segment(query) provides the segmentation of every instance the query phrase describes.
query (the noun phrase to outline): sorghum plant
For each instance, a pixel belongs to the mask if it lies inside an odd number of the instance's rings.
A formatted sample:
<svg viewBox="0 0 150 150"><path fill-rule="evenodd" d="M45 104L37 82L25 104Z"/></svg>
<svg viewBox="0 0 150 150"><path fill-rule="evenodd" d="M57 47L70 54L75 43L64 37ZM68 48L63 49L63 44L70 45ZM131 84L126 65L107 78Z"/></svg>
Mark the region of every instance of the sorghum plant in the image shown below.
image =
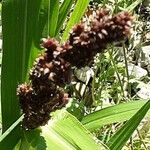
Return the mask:
<svg viewBox="0 0 150 150"><path fill-rule="evenodd" d="M73 66L80 68L90 64L93 60L94 56L98 53L102 53L106 49L107 45L112 43L116 41L121 41L125 39L130 35L130 31L132 22L132 16L127 12L122 12L113 16L110 15L108 10L104 9L100 9L95 11L91 14L86 22L82 22L74 26L70 34L69 38L64 44L60 44L58 41L53 38L44 39L42 46L46 49L44 53L39 56L35 61L34 65L30 72L29 78L31 82L30 84L23 84L19 85L18 89L18 93L22 110L24 114L24 127L30 129L35 128L41 125L45 125L48 121L50 117L50 113L56 109L60 108L65 105L68 101L69 95L62 90L65 83L71 83L71 70Z"/></svg>
<svg viewBox="0 0 150 150"><path fill-rule="evenodd" d="M2 84L2 134L0 137L0 148L7 150L15 149L20 150L27 149L45 149L64 150L71 149L94 150L105 149L118 150L122 148L130 137L148 110L150 103L143 101L130 102L109 107L102 109L93 108L92 104L87 108L82 99L76 98L75 89L67 89L66 86L72 86L74 78L74 68L79 69L92 66L96 55L99 54L102 56L107 53L107 48L117 42L122 43L130 37L133 23L133 17L130 12L125 11L117 13L117 11L124 8L116 6L111 11L98 5L90 7L86 13L85 12L90 0L76 0L78 1L66 0L62 1L56 0L42 0L32 1L28 0L24 1L20 0L4 0L2 6L3 40ZM100 137L94 135L104 126L119 122L123 122L129 120L117 131L106 141L102 141ZM88 110L81 114L80 120L76 118L82 104L82 109ZM104 7L105 5L106 0L103 4ZM127 10L131 10L130 6ZM39 42L42 38L42 43Z"/></svg>

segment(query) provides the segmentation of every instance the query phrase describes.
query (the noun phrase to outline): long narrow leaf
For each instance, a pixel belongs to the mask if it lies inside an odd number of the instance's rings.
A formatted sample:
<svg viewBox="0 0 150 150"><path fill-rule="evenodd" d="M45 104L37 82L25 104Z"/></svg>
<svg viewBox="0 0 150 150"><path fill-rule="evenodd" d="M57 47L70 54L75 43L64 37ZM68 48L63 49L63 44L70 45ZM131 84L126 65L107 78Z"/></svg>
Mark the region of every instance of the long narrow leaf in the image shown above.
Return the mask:
<svg viewBox="0 0 150 150"><path fill-rule="evenodd" d="M68 13L69 12L74 0L64 0L60 8L58 20L56 32L56 36L57 35L61 28L65 20Z"/></svg>
<svg viewBox="0 0 150 150"><path fill-rule="evenodd" d="M63 41L67 40L67 39L69 35L70 30L74 24L78 23L83 15L89 3L89 0L78 0L75 7L73 12L70 18L68 24L67 22L67 26L65 30L63 35L62 40Z"/></svg>
<svg viewBox="0 0 150 150"><path fill-rule="evenodd" d="M135 8L136 7L144 0L137 0L134 2L124 10L128 11L133 11Z"/></svg>
<svg viewBox="0 0 150 150"><path fill-rule="evenodd" d="M2 8L2 21L3 29L2 27L3 33L3 47L2 70L2 81L1 85L2 101L1 99L2 107L2 125L3 133L10 127L13 122L19 118L20 114L20 110L18 100L16 94L16 89L18 84L24 82L26 77L28 68L28 64L31 53L35 53L35 51L31 51L34 46L35 40L35 35L39 27L37 29L37 21L39 16L40 8L42 8L42 0L30 1L32 0L9 0L3 1ZM0 145L2 149L12 149L12 148L21 136L19 128L15 128L11 133L4 141L1 145ZM37 48L36 51L37 54Z"/></svg>
<svg viewBox="0 0 150 150"><path fill-rule="evenodd" d="M59 0L50 0L50 4L49 19L49 23L48 21L49 27L49 31L50 37L54 37L55 36L55 32L57 27L58 18L59 12Z"/></svg>
<svg viewBox="0 0 150 150"><path fill-rule="evenodd" d="M34 24L34 28L36 32L35 31L34 38L34 46L40 49L41 48L39 44L41 40L41 38L46 37L49 35L48 27L47 23L48 25L48 21L49 5L49 0L41 0L41 3L39 11L38 16L36 19L36 24ZM28 21L33 21L31 20L30 20Z"/></svg>
<svg viewBox="0 0 150 150"><path fill-rule="evenodd" d="M73 116L67 112L63 110L57 112L52 120L50 120L48 124L42 127L41 128L41 133L38 131L28 131L26 134L26 138L30 146L29 150L30 149L38 149L57 150L81 150L79 149L86 150L92 150L90 149L99 150L106 150L106 147L105 147L101 144L95 140L94 140L92 135L89 131L85 129L81 123Z"/></svg>
<svg viewBox="0 0 150 150"><path fill-rule="evenodd" d="M108 142L107 144L111 150L121 150L124 145L131 136L134 131L138 126L141 121L144 117L147 112L150 108L150 99L134 116L128 121L126 122L124 126L117 131L111 138Z"/></svg>
<svg viewBox="0 0 150 150"><path fill-rule="evenodd" d="M104 125L105 125L117 122L122 122L128 120L146 103L146 101L138 100L140 101L135 101L122 104L120 104L106 108L103 109L90 114L84 117L82 121L81 121L86 128L91 131L98 129ZM150 114L150 110L148 113Z"/></svg>

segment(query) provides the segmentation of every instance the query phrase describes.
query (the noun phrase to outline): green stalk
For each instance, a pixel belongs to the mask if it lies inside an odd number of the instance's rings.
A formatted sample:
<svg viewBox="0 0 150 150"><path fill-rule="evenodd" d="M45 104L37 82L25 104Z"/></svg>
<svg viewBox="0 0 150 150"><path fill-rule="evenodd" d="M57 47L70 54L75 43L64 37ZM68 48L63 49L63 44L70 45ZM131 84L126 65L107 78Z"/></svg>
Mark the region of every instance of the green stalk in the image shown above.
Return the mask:
<svg viewBox="0 0 150 150"><path fill-rule="evenodd" d="M99 68L97 68L94 74L94 76L92 82L92 97L94 103L96 100L94 95L95 89L95 81L98 69Z"/></svg>
<svg viewBox="0 0 150 150"><path fill-rule="evenodd" d="M140 141L143 145L145 149L145 150L149 150L148 149L141 134L140 133L140 132L137 128L137 133L140 139Z"/></svg>
<svg viewBox="0 0 150 150"><path fill-rule="evenodd" d="M131 88L129 82L130 78L128 68L128 64L126 54L127 56L126 52L126 48L124 42L123 45L123 52L125 63L126 74L127 78L127 83L128 89L129 99L131 96Z"/></svg>
<svg viewBox="0 0 150 150"><path fill-rule="evenodd" d="M120 84L121 89L123 97L125 97L124 92L123 86L119 73L114 59L112 54L114 54L109 51L111 50L108 50L111 61L113 67L114 67L118 80Z"/></svg>
<svg viewBox="0 0 150 150"><path fill-rule="evenodd" d="M128 68L128 64L126 54L127 56L126 52L126 48L124 42L123 45L123 52L125 61L125 65L126 73L128 81L129 81L130 78Z"/></svg>
<svg viewBox="0 0 150 150"><path fill-rule="evenodd" d="M19 119L8 128L0 137L0 142L2 142L10 133L11 132L12 132L17 125L22 121L23 117L23 114Z"/></svg>

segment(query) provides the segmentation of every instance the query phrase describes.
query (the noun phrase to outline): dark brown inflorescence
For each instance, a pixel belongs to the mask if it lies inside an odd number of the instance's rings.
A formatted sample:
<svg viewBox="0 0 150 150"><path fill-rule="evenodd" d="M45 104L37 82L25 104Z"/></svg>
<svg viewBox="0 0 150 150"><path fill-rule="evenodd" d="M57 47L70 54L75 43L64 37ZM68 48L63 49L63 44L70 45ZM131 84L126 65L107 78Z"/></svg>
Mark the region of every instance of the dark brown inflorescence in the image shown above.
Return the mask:
<svg viewBox="0 0 150 150"><path fill-rule="evenodd" d="M45 53L44 54L39 56L35 61L33 68L31 69L29 77L31 82L31 85L23 84L18 86L17 93L18 93L21 107L24 114L23 124L26 129L32 129L38 127L38 126L46 124L50 117L49 113L64 106L68 101L68 94L64 92L60 86L61 86L65 83L71 82L70 81L70 75L71 67L69 62L67 62L62 58L58 56L56 56L60 53L55 49L59 46L57 41L53 39L47 39L43 41L43 45L46 49Z"/></svg>
<svg viewBox="0 0 150 150"><path fill-rule="evenodd" d="M29 76L31 83L29 84L23 84L18 86L17 93L19 97L21 108L24 114L24 118L23 123L24 127L28 129L32 129L42 125L46 124L50 117L50 112L62 107L68 102L68 94L64 92L62 87L67 83L71 83L71 67L75 66L79 68L83 67L89 64L97 53L101 53L107 46L109 44L116 41L122 41L130 35L130 30L132 21L132 17L129 13L125 12L120 13L114 16L109 15L109 11L105 9L100 9L90 15L88 20L75 25L70 34L68 41L64 44L60 44L56 39L50 38L43 40L43 44L42 46L46 49L44 53L39 56L35 61L34 65L30 72L30 76Z"/></svg>
<svg viewBox="0 0 150 150"><path fill-rule="evenodd" d="M79 24L75 26L70 34L69 41L69 45L73 47L66 54L64 58L68 61L73 65L77 67L82 67L88 64L93 58L97 53L102 52L106 47L109 44L116 41L121 41L125 39L130 33L131 24L132 20L132 16L128 13L126 12L122 12L114 16L110 16L108 10L104 9L100 9L93 13L90 17L89 21L84 22Z"/></svg>

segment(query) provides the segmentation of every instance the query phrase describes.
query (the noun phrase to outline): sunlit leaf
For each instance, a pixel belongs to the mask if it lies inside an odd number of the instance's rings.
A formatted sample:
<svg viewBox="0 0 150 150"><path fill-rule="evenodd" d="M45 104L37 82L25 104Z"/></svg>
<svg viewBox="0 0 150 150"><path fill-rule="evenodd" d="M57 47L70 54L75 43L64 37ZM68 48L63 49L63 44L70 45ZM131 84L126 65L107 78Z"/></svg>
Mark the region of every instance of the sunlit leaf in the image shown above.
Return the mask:
<svg viewBox="0 0 150 150"><path fill-rule="evenodd" d="M59 11L59 0L50 0L50 2L49 6L50 4L49 8L50 6L49 10L50 8L48 19L49 19L48 24L49 22L48 26L49 24L49 31L50 37L54 37L55 35L56 30L57 26Z"/></svg>
<svg viewBox="0 0 150 150"><path fill-rule="evenodd" d="M65 30L63 35L62 40L63 41L67 40L67 39L69 35L70 30L74 24L78 23L83 15L89 3L89 0L83 0L85 1L81 0L77 0L76 6L75 7L69 20L67 24L67 26Z"/></svg>
<svg viewBox="0 0 150 150"><path fill-rule="evenodd" d="M131 136L134 131L138 126L141 121L144 117L147 112L150 108L150 99L146 104L145 103L143 107L142 105L142 107L130 120L125 123L123 127L118 130L111 138L108 142L107 144L111 150L121 150L124 145Z"/></svg>
<svg viewBox="0 0 150 150"><path fill-rule="evenodd" d="M138 100L140 101L136 101L120 104L105 108L90 114L84 117L82 121L81 121L86 128L91 131L98 129L104 125L105 125L117 122L122 122L128 120L146 103L146 101ZM150 114L150 110L148 113Z"/></svg>
<svg viewBox="0 0 150 150"><path fill-rule="evenodd" d="M49 150L78 150L76 149L89 150L93 149L96 150L106 150L106 147L103 145L95 138L95 140L91 133L83 127L83 125L73 116L67 112L63 110L57 112L52 120L50 120L48 124L42 127L41 128L41 132L40 130L36 131L28 131L26 134L26 138L30 146L29 150L34 149L41 149L41 148Z"/></svg>
<svg viewBox="0 0 150 150"><path fill-rule="evenodd" d="M3 50L2 65L1 90L1 94L2 100L1 98L2 114L2 125L3 133L10 127L12 123L18 119L20 115L20 110L16 93L16 89L18 84L24 82L26 78L28 67L33 61L38 52L38 48L34 45L38 41L40 45L40 39L35 38L36 32L40 30L42 32L41 26L44 26L44 22L39 25L38 23L38 19L40 15L41 11L39 10L43 9L43 0L38 0L34 1L28 0L22 1L24 0L6 0L8 1L3 1L2 6L2 23L3 29L2 27L3 37ZM20 136L21 136L19 128L15 128L7 138L0 143L0 147L3 149L11 149L15 143L19 140ZM45 13L46 11L41 12Z"/></svg>
<svg viewBox="0 0 150 150"><path fill-rule="evenodd" d="M125 7L125 11L133 11L135 8L136 7L144 0L137 0L135 1L131 4L131 5L126 8Z"/></svg>
<svg viewBox="0 0 150 150"><path fill-rule="evenodd" d="M67 16L68 12L69 12L71 7L73 3L73 0L64 0L60 8L59 13L58 21L57 26L56 35L57 35L61 28Z"/></svg>

